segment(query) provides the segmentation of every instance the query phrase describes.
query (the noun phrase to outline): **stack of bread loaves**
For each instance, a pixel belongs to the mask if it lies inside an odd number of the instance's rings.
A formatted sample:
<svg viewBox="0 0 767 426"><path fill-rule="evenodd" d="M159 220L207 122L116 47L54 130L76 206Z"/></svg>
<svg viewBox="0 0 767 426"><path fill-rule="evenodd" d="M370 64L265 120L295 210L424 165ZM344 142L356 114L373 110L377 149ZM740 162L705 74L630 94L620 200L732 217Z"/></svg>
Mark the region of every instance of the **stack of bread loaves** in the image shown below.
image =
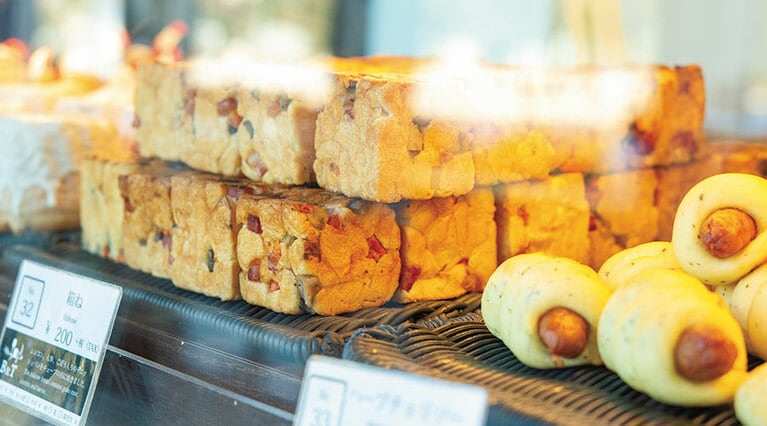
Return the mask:
<svg viewBox="0 0 767 426"><path fill-rule="evenodd" d="M538 76L525 69L493 66L468 80L422 71L440 69L439 61L389 57L318 60L326 67L319 75L329 88L319 93L300 89L307 86L266 78L206 80L195 63L148 64L138 69L135 122L141 160L119 165L93 159L90 167L122 170L116 173L97 173L83 191L119 190L125 205L99 208L123 218L121 239L96 229L83 234L86 249L121 260L132 266L172 280L176 285L226 300L238 298L281 312L335 314L395 300L401 302L450 298L482 290L498 262L516 254L540 251L571 258L596 268L609 256L626 247L656 239L668 218L663 214L693 183L673 181L706 159L707 145L703 132L704 86L698 66L571 70ZM583 108L586 93L625 79L642 83L642 102L636 102L632 91L618 113L560 121L569 100L554 96L573 83ZM526 95L531 112L497 99ZM179 170L149 158L181 162L192 169ZM473 81L493 82L480 86L489 92L474 93Z"/></svg>

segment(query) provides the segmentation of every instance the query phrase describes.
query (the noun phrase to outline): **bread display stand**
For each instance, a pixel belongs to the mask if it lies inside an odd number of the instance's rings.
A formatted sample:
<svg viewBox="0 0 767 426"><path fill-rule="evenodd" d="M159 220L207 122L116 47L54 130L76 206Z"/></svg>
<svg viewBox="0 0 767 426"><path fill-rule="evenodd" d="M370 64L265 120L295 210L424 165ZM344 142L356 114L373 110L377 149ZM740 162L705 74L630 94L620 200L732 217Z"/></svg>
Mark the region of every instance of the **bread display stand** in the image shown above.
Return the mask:
<svg viewBox="0 0 767 426"><path fill-rule="evenodd" d="M309 356L317 354L340 358L345 343L356 330L384 325L396 326L420 320L459 317L479 309L480 298L475 294L448 301L414 303L407 305L391 304L339 316L285 315L239 301L224 302L174 287L170 282L87 253L81 249L79 231L47 235L25 235L18 237L0 233L0 320L4 320L20 264L25 259L121 286L123 295L88 419L91 424L291 424L298 400L304 367ZM0 417L16 424L39 424L38 420L8 406L1 406Z"/></svg>
<svg viewBox="0 0 767 426"><path fill-rule="evenodd" d="M488 391L490 404L487 424L665 424L738 425L731 405L707 408L684 408L661 404L628 387L617 375L604 368L591 366L541 371L525 366L487 329L480 312L481 295L476 293L445 301L417 302L405 305L393 303L338 316L284 315L240 301L225 302L174 287L170 282L87 253L81 249L79 231L50 234L0 235L0 320L5 318L20 262L26 259L122 286L123 296L89 416L91 424L283 424L293 423L305 365L310 355L319 354L421 375L481 386ZM6 405L0 413L15 424L36 424L40 422ZM749 370L763 363L755 357L749 358Z"/></svg>

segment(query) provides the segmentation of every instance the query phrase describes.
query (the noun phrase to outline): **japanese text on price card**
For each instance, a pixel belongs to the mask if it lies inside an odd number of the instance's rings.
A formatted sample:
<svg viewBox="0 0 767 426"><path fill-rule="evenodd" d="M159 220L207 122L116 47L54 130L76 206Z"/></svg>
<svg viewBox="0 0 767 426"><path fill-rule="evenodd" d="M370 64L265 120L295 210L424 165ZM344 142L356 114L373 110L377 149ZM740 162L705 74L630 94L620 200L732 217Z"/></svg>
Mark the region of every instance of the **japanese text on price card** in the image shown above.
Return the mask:
<svg viewBox="0 0 767 426"><path fill-rule="evenodd" d="M312 356L307 364L295 422L296 426L366 425L375 426L392 425L400 426L419 425L462 426L484 424L487 412L487 392L483 388L466 384L444 381L327 357Z"/></svg>
<svg viewBox="0 0 767 426"><path fill-rule="evenodd" d="M20 267L5 323L0 336L0 400L54 424L71 425L84 423L86 418L122 294L120 287L25 260Z"/></svg>

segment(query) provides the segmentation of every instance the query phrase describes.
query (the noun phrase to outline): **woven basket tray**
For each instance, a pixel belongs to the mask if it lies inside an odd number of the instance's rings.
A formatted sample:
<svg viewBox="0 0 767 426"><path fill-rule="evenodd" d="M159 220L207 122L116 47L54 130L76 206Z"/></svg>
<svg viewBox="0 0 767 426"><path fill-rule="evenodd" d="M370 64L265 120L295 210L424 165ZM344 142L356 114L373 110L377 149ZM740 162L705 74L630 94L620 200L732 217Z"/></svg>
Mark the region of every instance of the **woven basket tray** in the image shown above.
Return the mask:
<svg viewBox="0 0 767 426"><path fill-rule="evenodd" d="M462 317L445 320L427 320L420 323L397 326L380 326L374 329L360 330L351 337L344 348L343 358L432 377L478 385L488 390L490 402L488 424L555 424L574 425L593 424L658 425L677 424L728 425L739 424L730 405L708 408L681 408L658 403L647 396L628 387L617 375L602 367L578 367L554 370L538 370L526 366L516 359L502 341L490 334L479 312ZM749 364L751 368L762 362L752 357Z"/></svg>
<svg viewBox="0 0 767 426"><path fill-rule="evenodd" d="M152 327L176 333L183 333L183 337L256 361L290 367L297 372L301 372L309 355L318 354L339 357L345 343L355 330L383 325L399 325L428 320L443 321L477 311L480 305L479 294L467 295L453 300L421 302L404 305L391 303L381 307L364 309L353 313L335 316L299 315L286 315L239 301L223 301L175 287L168 279L161 279L82 251L77 234L68 234L64 237L49 238L39 244L29 244L26 239L20 244L13 244L13 240L7 241L0 259L0 271L12 281L22 260L26 259L119 285L123 288L123 297L118 316Z"/></svg>

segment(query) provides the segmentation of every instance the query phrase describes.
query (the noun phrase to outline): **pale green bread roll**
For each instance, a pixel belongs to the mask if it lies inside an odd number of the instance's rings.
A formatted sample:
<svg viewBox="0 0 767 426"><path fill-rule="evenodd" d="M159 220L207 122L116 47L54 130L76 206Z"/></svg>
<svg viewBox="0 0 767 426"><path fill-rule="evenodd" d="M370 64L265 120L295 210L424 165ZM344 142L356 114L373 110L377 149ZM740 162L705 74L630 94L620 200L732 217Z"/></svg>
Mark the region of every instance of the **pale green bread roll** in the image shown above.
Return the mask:
<svg viewBox="0 0 767 426"><path fill-rule="evenodd" d="M661 402L681 406L712 406L732 401L736 390L745 377L747 365L747 356L743 334L740 327L721 297L711 292L699 281L683 271L667 269L648 269L633 276L622 286L615 291L607 303L600 318L598 334L599 349L606 366L617 373L629 386L648 395ZM736 358L731 369L719 378L704 382L693 382L681 376L676 370L674 355L676 343L682 333L690 326L704 324L718 326L734 344L737 350Z"/></svg>
<svg viewBox="0 0 767 426"><path fill-rule="evenodd" d="M734 290L736 286L734 283L729 285L723 285L714 287L714 292L722 297L726 304L732 308L731 301Z"/></svg>
<svg viewBox="0 0 767 426"><path fill-rule="evenodd" d="M490 277L482 301L482 314L489 330L503 341L520 361L529 366L543 369L602 363L597 346L596 332L601 311L611 292L592 269L573 260L536 253L515 256L502 263ZM572 358L552 356L541 341L538 334L538 321L543 314L555 307L564 307L580 315L589 325L586 346L579 356Z"/></svg>
<svg viewBox="0 0 767 426"><path fill-rule="evenodd" d="M692 187L682 200L677 210L673 227L672 242L677 259L684 270L706 284L714 286L732 284L756 267L767 261L767 233L763 232L767 227L767 180L758 176L738 173L726 173L712 176L701 181ZM714 212L724 208L733 208L741 210L753 218L757 229L757 235L748 245L739 252L727 258L717 258L709 253L699 239L700 227L704 220Z"/></svg>
<svg viewBox="0 0 767 426"><path fill-rule="evenodd" d="M675 256L673 248L670 242L657 241L653 241L622 250L608 258L603 264L598 272L599 276L612 291L621 286L633 275L644 270L656 268L681 269L681 268Z"/></svg>
<svg viewBox="0 0 767 426"><path fill-rule="evenodd" d="M495 328L501 322L499 318L499 312L501 304L501 299L507 287L510 282L516 282L524 272L532 266L538 263L550 260L551 256L541 253L532 253L528 254L515 256L508 259L498 266L489 279L483 292L481 303L481 313L488 328L494 335L498 336L501 331Z"/></svg>
<svg viewBox="0 0 767 426"><path fill-rule="evenodd" d="M732 288L729 297L725 297L734 316L743 330L749 353L767 361L767 264L764 264L745 276L733 286L726 286ZM767 394L764 398L767 402Z"/></svg>
<svg viewBox="0 0 767 426"><path fill-rule="evenodd" d="M747 378L737 391L734 402L734 408L737 419L746 426L758 426L767 425L767 363L761 365L750 372Z"/></svg>

